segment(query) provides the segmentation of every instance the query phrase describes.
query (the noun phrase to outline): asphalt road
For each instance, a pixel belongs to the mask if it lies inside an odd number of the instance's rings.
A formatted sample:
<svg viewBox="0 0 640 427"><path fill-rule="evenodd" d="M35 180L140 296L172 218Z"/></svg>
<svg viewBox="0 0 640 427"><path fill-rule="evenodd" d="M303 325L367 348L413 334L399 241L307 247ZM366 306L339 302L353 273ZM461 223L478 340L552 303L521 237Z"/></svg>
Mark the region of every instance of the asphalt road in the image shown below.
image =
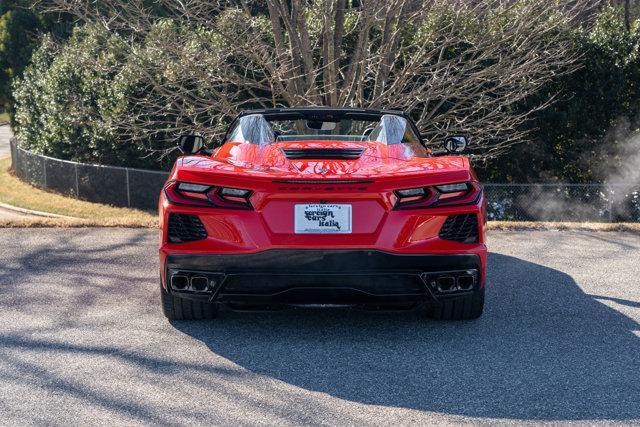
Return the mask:
<svg viewBox="0 0 640 427"><path fill-rule="evenodd" d="M0 250L0 424L256 424L350 424L499 423L587 421L640 422L640 236L612 233L553 232L491 232L487 308L480 321L451 323L428 321L416 313L367 313L344 310L301 310L270 313L225 313L214 322L166 322L159 310L155 231L106 229L3 229Z"/></svg>

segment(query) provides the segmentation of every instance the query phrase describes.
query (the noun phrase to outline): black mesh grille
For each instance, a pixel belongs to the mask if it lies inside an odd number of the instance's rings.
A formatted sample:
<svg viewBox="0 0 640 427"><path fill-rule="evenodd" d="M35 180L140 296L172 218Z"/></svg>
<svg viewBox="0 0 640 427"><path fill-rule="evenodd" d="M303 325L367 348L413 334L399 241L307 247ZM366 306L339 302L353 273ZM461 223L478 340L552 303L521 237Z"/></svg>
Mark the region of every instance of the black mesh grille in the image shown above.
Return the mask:
<svg viewBox="0 0 640 427"><path fill-rule="evenodd" d="M441 239L465 243L477 243L479 238L478 233L478 222L477 215L473 214L461 215L449 216L443 225L439 233Z"/></svg>
<svg viewBox="0 0 640 427"><path fill-rule="evenodd" d="M204 226L198 216L182 214L170 214L168 226L168 240L172 243L178 243L195 241L204 239L208 236Z"/></svg>
<svg viewBox="0 0 640 427"><path fill-rule="evenodd" d="M288 159L347 159L345 160L354 159L358 159L364 151L364 148L352 148L342 149L332 148L310 149L285 149L281 149Z"/></svg>
<svg viewBox="0 0 640 427"><path fill-rule="evenodd" d="M298 288L319 289L339 289L357 291L375 295L389 295L422 294L426 291L424 283L418 274L402 274L384 273L368 275L358 274L354 275L328 274L288 274L266 273L254 275L231 274L227 276L221 292L225 294L275 294Z"/></svg>

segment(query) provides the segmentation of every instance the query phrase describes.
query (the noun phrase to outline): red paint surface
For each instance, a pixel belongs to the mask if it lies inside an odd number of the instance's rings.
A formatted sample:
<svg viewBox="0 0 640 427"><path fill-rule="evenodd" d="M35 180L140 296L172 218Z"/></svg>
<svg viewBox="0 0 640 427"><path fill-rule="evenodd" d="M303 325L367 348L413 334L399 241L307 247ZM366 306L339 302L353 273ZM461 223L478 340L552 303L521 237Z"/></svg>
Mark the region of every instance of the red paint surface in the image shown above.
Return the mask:
<svg viewBox="0 0 640 427"><path fill-rule="evenodd" d="M305 141L276 143L266 146L229 142L217 149L212 156L186 156L179 158L168 180L247 189L253 191L250 200L254 210L235 210L212 207L171 205L163 192L160 197L161 240L160 251L162 269L167 253L248 253L278 248L339 249L351 248L372 249L394 253L421 254L480 254L483 266L482 277L483 283L486 258L484 227L480 227L480 243L470 244L441 240L437 234L448 215L472 213L478 215L480 224L484 224L485 202L483 195L475 204L405 210L392 210L396 199L394 190L431 186L450 183L477 181L468 159L462 156L429 157L428 151L422 146L395 145L389 146L373 142ZM353 234L294 234L294 204L320 203L344 203L353 205ZM190 243L168 244L166 234L166 220L170 212L198 215L207 229L208 239ZM350 148L365 147L363 155L357 160L290 160L285 158L281 148ZM274 180L320 180L319 184L278 183ZM365 180L373 182L348 184L331 184L332 180Z"/></svg>

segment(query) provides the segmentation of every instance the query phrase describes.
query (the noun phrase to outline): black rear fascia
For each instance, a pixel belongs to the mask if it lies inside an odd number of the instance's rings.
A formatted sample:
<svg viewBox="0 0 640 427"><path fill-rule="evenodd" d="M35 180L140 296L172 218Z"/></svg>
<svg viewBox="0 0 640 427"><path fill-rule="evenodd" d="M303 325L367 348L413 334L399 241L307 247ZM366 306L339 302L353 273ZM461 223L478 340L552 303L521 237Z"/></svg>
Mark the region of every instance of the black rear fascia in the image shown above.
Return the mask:
<svg viewBox="0 0 640 427"><path fill-rule="evenodd" d="M480 283L481 273L481 261L479 256L471 254L441 255L405 254L395 254L372 250L311 250L277 249L248 254L208 254L204 255L174 254L167 257L166 271L167 277L175 271L194 271L209 274L219 274L225 278L218 292L210 297L210 301L268 303L304 303L411 302L430 301L451 297L437 292L424 281L425 275L454 271L475 271ZM190 294L183 297L191 298Z"/></svg>
<svg viewBox="0 0 640 427"><path fill-rule="evenodd" d="M395 272L421 272L473 269L480 269L480 259L477 255L469 254L439 255L411 254L396 254L374 250L352 249L336 250L296 249L274 249L255 253L241 254L172 254L167 257L167 268L218 271L229 273L299 273L310 274L339 273L343 274L356 273L364 273L369 274Z"/></svg>

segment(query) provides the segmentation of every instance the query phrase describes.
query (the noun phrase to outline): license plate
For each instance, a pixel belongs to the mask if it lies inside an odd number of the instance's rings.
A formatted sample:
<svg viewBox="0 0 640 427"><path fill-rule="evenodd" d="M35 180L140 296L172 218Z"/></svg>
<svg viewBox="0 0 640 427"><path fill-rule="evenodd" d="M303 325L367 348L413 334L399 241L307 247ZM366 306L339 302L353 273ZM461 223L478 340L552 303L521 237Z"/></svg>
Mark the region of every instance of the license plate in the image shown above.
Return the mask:
<svg viewBox="0 0 640 427"><path fill-rule="evenodd" d="M295 234L347 234L352 233L352 205L342 204L299 204L295 206Z"/></svg>

